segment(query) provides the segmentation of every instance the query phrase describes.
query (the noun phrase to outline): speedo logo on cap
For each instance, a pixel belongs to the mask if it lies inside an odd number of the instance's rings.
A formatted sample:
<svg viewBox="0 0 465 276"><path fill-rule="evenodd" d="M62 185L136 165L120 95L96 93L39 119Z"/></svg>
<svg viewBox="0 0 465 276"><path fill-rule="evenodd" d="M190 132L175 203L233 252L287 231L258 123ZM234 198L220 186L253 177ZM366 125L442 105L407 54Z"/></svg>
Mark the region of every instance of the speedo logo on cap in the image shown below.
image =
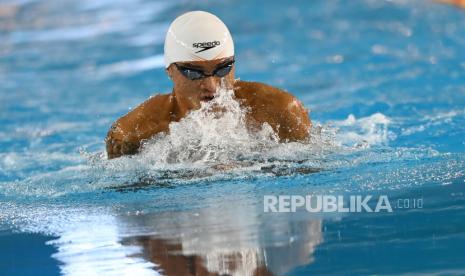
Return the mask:
<svg viewBox="0 0 465 276"><path fill-rule="evenodd" d="M213 48L220 45L220 41L213 41L209 42L205 42L193 43L192 47L193 46L195 48L203 48L195 53L197 53L205 51Z"/></svg>

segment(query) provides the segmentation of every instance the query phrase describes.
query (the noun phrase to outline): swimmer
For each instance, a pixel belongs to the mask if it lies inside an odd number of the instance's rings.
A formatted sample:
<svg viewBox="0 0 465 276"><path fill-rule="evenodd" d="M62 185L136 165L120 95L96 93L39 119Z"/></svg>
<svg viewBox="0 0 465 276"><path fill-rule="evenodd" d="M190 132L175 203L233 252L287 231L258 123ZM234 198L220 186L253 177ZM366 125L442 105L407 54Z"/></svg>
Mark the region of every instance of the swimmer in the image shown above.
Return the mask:
<svg viewBox="0 0 465 276"><path fill-rule="evenodd" d="M189 112L200 108L202 102L207 102L214 99L218 90L221 85L233 90L235 99L243 106L249 110L247 116L247 127L251 129L259 129L264 123L268 123L278 136L281 142L298 141L305 140L309 135L311 124L307 111L302 104L292 95L280 89L262 83L234 80L235 61L233 40L228 29L222 21L214 15L203 11L193 11L181 15L171 23L166 36L164 48L165 68L168 75L174 83L172 93L153 96L130 112L113 123L106 137L106 146L108 158L113 158L138 153L143 141L149 139L158 133L169 133L169 123L181 121Z"/></svg>

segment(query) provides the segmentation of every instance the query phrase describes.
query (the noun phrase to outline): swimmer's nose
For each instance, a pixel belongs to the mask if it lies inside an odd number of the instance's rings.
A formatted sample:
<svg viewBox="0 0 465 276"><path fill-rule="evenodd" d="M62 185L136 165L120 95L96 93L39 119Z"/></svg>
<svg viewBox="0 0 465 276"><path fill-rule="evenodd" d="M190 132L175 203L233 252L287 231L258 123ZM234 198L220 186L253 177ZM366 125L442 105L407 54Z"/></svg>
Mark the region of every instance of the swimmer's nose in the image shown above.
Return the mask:
<svg viewBox="0 0 465 276"><path fill-rule="evenodd" d="M200 87L202 90L202 98L206 97L207 98L213 98L215 95L219 84L215 77L207 77L203 79Z"/></svg>

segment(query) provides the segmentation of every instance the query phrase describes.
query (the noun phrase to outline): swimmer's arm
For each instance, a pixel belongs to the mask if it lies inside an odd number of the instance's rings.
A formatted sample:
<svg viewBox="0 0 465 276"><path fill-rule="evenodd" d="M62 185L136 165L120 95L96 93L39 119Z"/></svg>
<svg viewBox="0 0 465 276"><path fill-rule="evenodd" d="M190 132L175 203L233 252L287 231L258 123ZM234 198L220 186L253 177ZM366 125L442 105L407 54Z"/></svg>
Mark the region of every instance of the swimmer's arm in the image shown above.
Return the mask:
<svg viewBox="0 0 465 276"><path fill-rule="evenodd" d="M277 128L278 135L281 141L300 141L304 140L308 138L310 134L311 125L311 121L309 118L308 111L303 105L300 101L293 96L292 96L287 99L287 104L285 105L285 109L282 113L279 120L279 124Z"/></svg>
<svg viewBox="0 0 465 276"><path fill-rule="evenodd" d="M129 139L127 133L121 129L120 124L117 120L112 126L109 131L105 140L108 159L119 157L123 155L129 155L136 154L140 146L140 141L132 139L133 140Z"/></svg>
<svg viewBox="0 0 465 276"><path fill-rule="evenodd" d="M169 122L166 122L165 117L166 110L170 107L167 104L167 95L158 95L151 98L124 116L115 121L109 131L105 140L107 153L109 159L115 158L124 155L132 155L138 153L141 145L142 140L148 139L159 132L167 131Z"/></svg>

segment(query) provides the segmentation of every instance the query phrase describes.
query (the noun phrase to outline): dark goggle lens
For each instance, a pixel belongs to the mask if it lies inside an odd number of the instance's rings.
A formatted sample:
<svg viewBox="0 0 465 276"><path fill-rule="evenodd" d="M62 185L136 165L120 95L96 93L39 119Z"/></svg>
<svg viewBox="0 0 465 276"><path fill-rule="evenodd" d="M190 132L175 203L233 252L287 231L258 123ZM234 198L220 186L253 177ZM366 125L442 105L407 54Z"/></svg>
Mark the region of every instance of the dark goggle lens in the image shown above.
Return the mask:
<svg viewBox="0 0 465 276"><path fill-rule="evenodd" d="M191 80L199 79L203 77L204 76L203 72L197 70L186 68L180 67L180 70L183 75L187 78Z"/></svg>
<svg viewBox="0 0 465 276"><path fill-rule="evenodd" d="M203 71L198 70L181 66L180 66L176 64L176 66L183 75L187 78L191 80L195 80L214 75L218 77L223 77L227 75L231 70L234 63L234 61L233 61L219 68L218 68L210 75L205 74Z"/></svg>
<svg viewBox="0 0 465 276"><path fill-rule="evenodd" d="M230 63L221 68L216 69L214 73L214 75L218 76L219 77L223 77L225 76L231 71L233 63Z"/></svg>

